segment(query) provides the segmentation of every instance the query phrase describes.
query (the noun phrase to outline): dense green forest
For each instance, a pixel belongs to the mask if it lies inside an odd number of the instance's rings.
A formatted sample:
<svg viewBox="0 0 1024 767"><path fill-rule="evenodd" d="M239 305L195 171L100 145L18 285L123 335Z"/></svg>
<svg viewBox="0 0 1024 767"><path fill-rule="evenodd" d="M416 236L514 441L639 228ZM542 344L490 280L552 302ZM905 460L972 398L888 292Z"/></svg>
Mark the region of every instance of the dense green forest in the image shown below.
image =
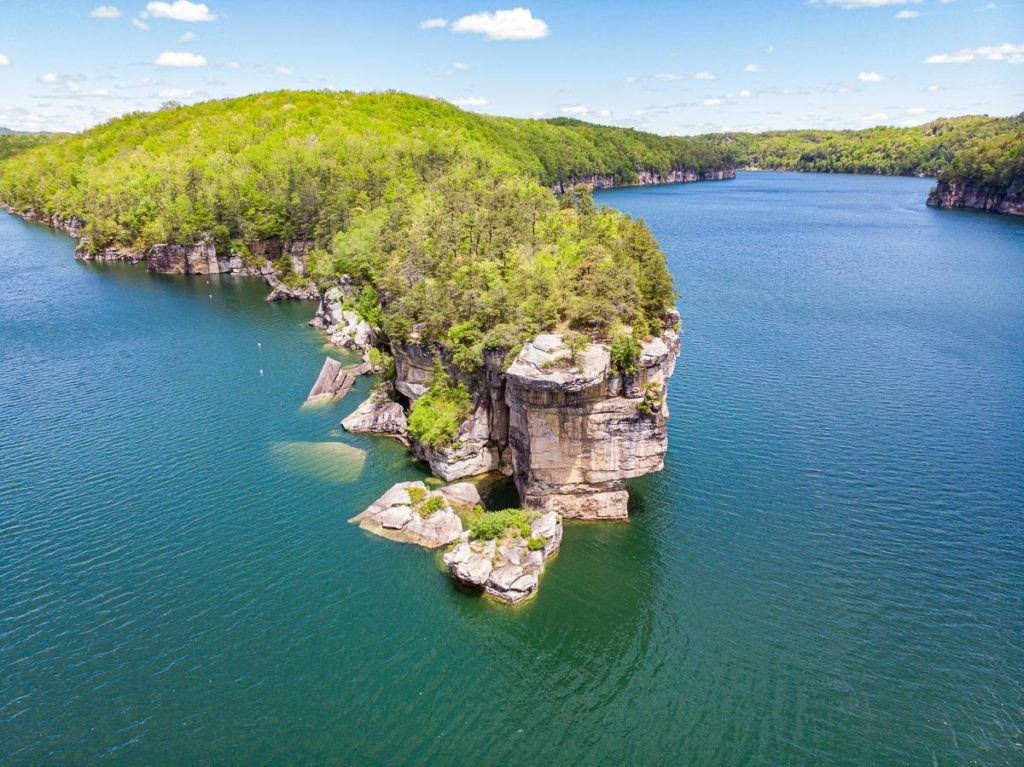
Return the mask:
<svg viewBox="0 0 1024 767"><path fill-rule="evenodd" d="M46 142L54 138L55 134L33 133L0 132L0 162L17 154Z"/></svg>
<svg viewBox="0 0 1024 767"><path fill-rule="evenodd" d="M957 154L949 164L939 175L940 185L959 184L968 185L981 194L1012 196L1019 200L1024 196L1024 130L993 136Z"/></svg>
<svg viewBox="0 0 1024 767"><path fill-rule="evenodd" d="M709 134L704 137L723 148L738 167L748 167L769 170L789 170L821 172L938 176L956 157L968 158L994 138L1003 142L992 147L1020 147L1024 140L1024 116L997 118L982 116L964 116L935 120L919 126L904 128L880 127L856 131L791 130L756 133L733 133Z"/></svg>
<svg viewBox="0 0 1024 767"><path fill-rule="evenodd" d="M246 254L251 243L268 238L312 238L311 274L324 285L345 272L361 282L362 304L395 340L412 334L446 344L463 367L472 368L487 345L511 346L540 331L560 327L605 337L630 331L642 336L658 329L675 296L662 252L644 223L596 206L587 192L556 197L543 185L575 175L604 172L628 182L637 170L710 169L726 166L725 154L703 139L669 138L578 122L495 118L464 112L444 102L395 93L367 94L283 91L126 116L77 135L59 137L0 162L0 199L17 209L84 219L88 247L118 246L138 251L161 241L189 244L205 239Z"/></svg>

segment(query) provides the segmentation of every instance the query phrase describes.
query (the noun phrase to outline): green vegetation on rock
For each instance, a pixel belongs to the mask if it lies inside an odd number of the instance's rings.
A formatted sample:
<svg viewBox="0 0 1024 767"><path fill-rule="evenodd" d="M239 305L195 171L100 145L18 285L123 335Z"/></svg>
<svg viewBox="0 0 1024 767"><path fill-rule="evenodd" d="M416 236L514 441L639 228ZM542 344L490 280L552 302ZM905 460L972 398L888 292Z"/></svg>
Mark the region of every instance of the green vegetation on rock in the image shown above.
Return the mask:
<svg viewBox="0 0 1024 767"><path fill-rule="evenodd" d="M433 381L427 392L413 402L409 410L408 421L408 433L412 437L428 447L439 449L451 446L456 432L463 420L469 413L471 402L471 394L461 382L452 382L445 371L439 368L435 370Z"/></svg>
<svg viewBox="0 0 1024 767"><path fill-rule="evenodd" d="M504 509L503 510L480 512L469 520L469 527L472 540L491 540L505 536L511 530L512 534L525 538L530 538L531 532L528 517L528 513L521 509Z"/></svg>

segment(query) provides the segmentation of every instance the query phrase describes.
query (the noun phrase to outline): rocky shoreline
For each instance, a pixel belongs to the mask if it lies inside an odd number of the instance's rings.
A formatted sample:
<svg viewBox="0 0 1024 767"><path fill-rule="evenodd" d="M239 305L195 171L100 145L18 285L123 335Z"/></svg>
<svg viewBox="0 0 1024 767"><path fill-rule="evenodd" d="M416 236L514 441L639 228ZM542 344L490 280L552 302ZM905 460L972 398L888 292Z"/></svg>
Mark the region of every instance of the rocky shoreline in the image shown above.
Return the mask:
<svg viewBox="0 0 1024 767"><path fill-rule="evenodd" d="M930 193L926 203L930 206L947 209L971 209L1009 215L1024 216L1024 185L1019 183L1004 192L996 192L974 184L939 181L936 187Z"/></svg>

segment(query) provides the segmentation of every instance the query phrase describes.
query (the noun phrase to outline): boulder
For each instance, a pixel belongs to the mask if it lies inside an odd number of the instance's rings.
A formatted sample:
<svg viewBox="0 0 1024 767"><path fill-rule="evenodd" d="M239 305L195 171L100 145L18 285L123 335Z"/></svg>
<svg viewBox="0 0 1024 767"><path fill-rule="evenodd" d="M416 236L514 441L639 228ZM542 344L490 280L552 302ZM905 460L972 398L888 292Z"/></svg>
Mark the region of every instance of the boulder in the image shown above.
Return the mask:
<svg viewBox="0 0 1024 767"><path fill-rule="evenodd" d="M459 482L440 487L439 492L447 498L451 504L464 506L470 509L481 503L481 497L475 485L468 482Z"/></svg>
<svg viewBox="0 0 1024 767"><path fill-rule="evenodd" d="M354 376L344 370L339 362L331 358L326 358L319 375L314 385L307 396L307 401L328 401L336 398L340 399L345 396L354 384L355 380Z"/></svg>
<svg viewBox="0 0 1024 767"><path fill-rule="evenodd" d="M349 521L370 532L397 541L415 544L430 548L435 548L457 541L463 533L462 522L452 509L444 495L428 490L422 481L397 483L365 510ZM432 498L439 498L444 502L440 508L428 514L423 510L425 502ZM414 488L419 499L417 503L409 491Z"/></svg>
<svg viewBox="0 0 1024 767"><path fill-rule="evenodd" d="M302 285L292 286L286 284L278 280L274 274L266 275L266 282L273 288L270 294L266 297L266 301L270 302L282 300L319 300L319 292L315 284L311 281Z"/></svg>
<svg viewBox="0 0 1024 767"><path fill-rule="evenodd" d="M327 328L330 342L336 346L368 352L377 342L377 335L374 329L354 312L347 310L341 310L339 319L333 324ZM334 316L332 308L331 313Z"/></svg>
<svg viewBox="0 0 1024 767"><path fill-rule="evenodd" d="M405 412L400 404L390 399L387 387L378 387L355 411L342 420L341 424L346 431L357 433L368 433L393 435L404 439L407 431L407 422Z"/></svg>

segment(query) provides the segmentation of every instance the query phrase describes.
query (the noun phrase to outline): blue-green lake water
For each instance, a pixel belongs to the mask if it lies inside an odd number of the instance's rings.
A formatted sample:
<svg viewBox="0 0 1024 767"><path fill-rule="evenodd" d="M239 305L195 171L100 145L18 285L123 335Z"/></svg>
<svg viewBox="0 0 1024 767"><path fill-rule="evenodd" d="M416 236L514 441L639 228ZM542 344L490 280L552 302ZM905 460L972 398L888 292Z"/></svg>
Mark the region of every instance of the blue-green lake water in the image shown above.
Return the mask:
<svg viewBox="0 0 1024 767"><path fill-rule="evenodd" d="M514 610L454 589L432 552L375 538L345 522L396 481L425 475L393 441L344 434L337 425L370 387L366 380L338 406L299 408L326 353L320 336L306 325L312 305L266 303L259 280L153 276L139 266L76 263L68 237L5 215L0 218L0 764L650 764L1021 765L1024 755L1024 222L996 216L925 208L929 180L745 173L734 181L606 192L597 199L645 218L661 241L682 296L683 352L670 392L670 447L664 472L633 482L629 524L568 524L562 552L544 576L538 598Z"/></svg>

